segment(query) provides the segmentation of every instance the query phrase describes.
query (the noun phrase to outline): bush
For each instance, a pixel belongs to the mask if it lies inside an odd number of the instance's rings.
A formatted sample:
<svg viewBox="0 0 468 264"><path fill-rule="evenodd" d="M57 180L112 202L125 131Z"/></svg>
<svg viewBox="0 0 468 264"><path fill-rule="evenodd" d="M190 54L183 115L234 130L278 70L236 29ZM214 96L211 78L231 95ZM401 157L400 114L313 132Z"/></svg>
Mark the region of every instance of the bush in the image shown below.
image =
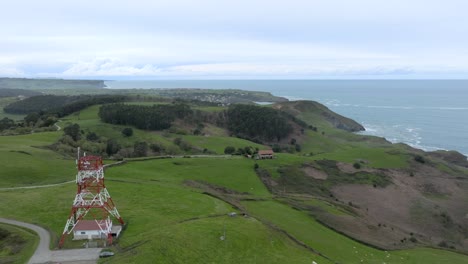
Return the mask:
<svg viewBox="0 0 468 264"><path fill-rule="evenodd" d="M448 248L448 246L447 242L443 241L442 241L439 243L438 244L439 247Z"/></svg>
<svg viewBox="0 0 468 264"><path fill-rule="evenodd" d="M356 161L353 165L354 168L356 169L360 169L361 168L361 164L357 162Z"/></svg>
<svg viewBox="0 0 468 264"><path fill-rule="evenodd" d="M278 144L274 144L272 147L273 152L276 152L277 153L281 152L281 148Z"/></svg>
<svg viewBox="0 0 468 264"><path fill-rule="evenodd" d="M99 140L99 136L95 133L94 132L90 132L86 135L86 139L90 141L95 141Z"/></svg>
<svg viewBox="0 0 468 264"><path fill-rule="evenodd" d="M256 163L255 162L254 168L255 170L259 168L259 165Z"/></svg>
<svg viewBox="0 0 468 264"><path fill-rule="evenodd" d="M106 149L106 153L110 156L117 153L121 148L121 147L115 139L109 139L107 142Z"/></svg>
<svg viewBox="0 0 468 264"><path fill-rule="evenodd" d="M153 152L158 153L162 152L164 149L165 148L161 145L157 143L152 143L151 145L150 143L150 148Z"/></svg>
<svg viewBox="0 0 468 264"><path fill-rule="evenodd" d="M228 146L224 149L224 153L227 154L233 154L236 150L235 151L235 147L232 146Z"/></svg>
<svg viewBox="0 0 468 264"><path fill-rule="evenodd" d="M295 144L295 148L296 152L301 152L301 146L299 144Z"/></svg>
<svg viewBox="0 0 468 264"><path fill-rule="evenodd" d="M133 151L135 156L138 157L143 157L147 156L148 149L148 145L146 141L145 143L144 141L142 142L136 142L134 145L134 151Z"/></svg>
<svg viewBox="0 0 468 264"><path fill-rule="evenodd" d="M121 132L125 137L129 137L133 135L133 129L128 127L126 128L124 128Z"/></svg>
<svg viewBox="0 0 468 264"><path fill-rule="evenodd" d="M416 155L414 158L415 161L423 164L425 163L425 161L424 157L420 155Z"/></svg>
<svg viewBox="0 0 468 264"><path fill-rule="evenodd" d="M80 140L81 136L80 131L80 127L77 123L70 125L64 128L64 133L69 136L75 141L76 141Z"/></svg>

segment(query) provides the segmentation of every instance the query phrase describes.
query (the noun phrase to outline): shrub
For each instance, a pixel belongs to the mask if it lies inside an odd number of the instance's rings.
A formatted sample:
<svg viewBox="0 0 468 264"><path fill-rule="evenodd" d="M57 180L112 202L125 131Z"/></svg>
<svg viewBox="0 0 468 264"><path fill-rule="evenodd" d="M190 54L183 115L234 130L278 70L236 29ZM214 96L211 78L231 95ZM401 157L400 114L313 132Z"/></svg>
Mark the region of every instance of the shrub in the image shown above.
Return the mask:
<svg viewBox="0 0 468 264"><path fill-rule="evenodd" d="M228 146L224 149L224 153L227 154L233 154L236 150L235 151L235 147L232 146Z"/></svg>
<svg viewBox="0 0 468 264"><path fill-rule="evenodd" d="M439 243L438 244L439 247L448 248L448 246L447 242L443 241L442 241Z"/></svg>
<svg viewBox="0 0 468 264"><path fill-rule="evenodd" d="M128 127L126 128L124 128L121 132L125 137L129 137L133 135L133 129Z"/></svg>
<svg viewBox="0 0 468 264"><path fill-rule="evenodd" d="M107 141L106 148L106 153L110 156L117 153L121 148L121 147L115 139L110 139Z"/></svg>
<svg viewBox="0 0 468 264"><path fill-rule="evenodd" d="M301 152L301 146L299 144L295 144L295 148L296 152Z"/></svg>
<svg viewBox="0 0 468 264"><path fill-rule="evenodd" d="M278 144L274 144L272 147L272 150L277 153L280 152L281 152L281 148Z"/></svg>
<svg viewBox="0 0 468 264"><path fill-rule="evenodd" d="M356 161L353 165L354 168L356 169L360 169L361 168L361 164L357 162Z"/></svg>
<svg viewBox="0 0 468 264"><path fill-rule="evenodd" d="M425 163L425 161L424 157L420 155L416 155L414 158L415 161L423 164Z"/></svg>
<svg viewBox="0 0 468 264"><path fill-rule="evenodd" d="M142 157L147 156L148 149L148 145L146 141L145 143L144 141L142 142L136 142L134 145L134 151L133 151L135 156L138 157Z"/></svg>
<svg viewBox="0 0 468 264"><path fill-rule="evenodd" d="M96 133L92 132L90 132L86 135L86 139L90 141L96 141L100 138L99 137Z"/></svg>
<svg viewBox="0 0 468 264"><path fill-rule="evenodd" d="M157 143L151 143L153 144L149 144L151 145L149 146L152 151L158 153L162 152L164 149L165 148L161 145Z"/></svg>
<svg viewBox="0 0 468 264"><path fill-rule="evenodd" d="M81 136L80 131L80 127L77 123L70 125L64 128L64 133L69 136L75 141L76 141L80 140Z"/></svg>

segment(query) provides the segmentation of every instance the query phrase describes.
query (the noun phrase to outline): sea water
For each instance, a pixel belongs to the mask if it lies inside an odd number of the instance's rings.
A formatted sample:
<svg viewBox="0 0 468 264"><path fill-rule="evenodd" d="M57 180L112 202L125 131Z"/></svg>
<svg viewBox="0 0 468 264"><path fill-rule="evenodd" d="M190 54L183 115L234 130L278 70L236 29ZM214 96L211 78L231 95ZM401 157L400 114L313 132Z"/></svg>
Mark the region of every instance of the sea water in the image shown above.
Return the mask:
<svg viewBox="0 0 468 264"><path fill-rule="evenodd" d="M274 95L285 97L291 100L314 100L320 102L339 114L352 118L363 125L366 129L365 134L381 136L392 142L402 142L421 149L430 151L440 149L455 150L468 155L468 80L158 80L156 81L109 81L105 84L110 88L196 88L219 89L238 89L270 92Z"/></svg>

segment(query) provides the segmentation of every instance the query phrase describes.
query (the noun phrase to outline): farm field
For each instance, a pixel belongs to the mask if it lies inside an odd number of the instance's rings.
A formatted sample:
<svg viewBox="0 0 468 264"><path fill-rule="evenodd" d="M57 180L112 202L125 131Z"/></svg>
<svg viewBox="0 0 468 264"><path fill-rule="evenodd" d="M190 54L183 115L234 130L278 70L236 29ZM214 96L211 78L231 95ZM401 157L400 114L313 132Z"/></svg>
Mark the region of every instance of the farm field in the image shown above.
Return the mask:
<svg viewBox="0 0 468 264"><path fill-rule="evenodd" d="M93 132L104 138L112 138L124 146L131 147L138 141L156 142L167 148L173 148L175 155L171 158L152 157L128 158L124 164L106 169L106 184L120 213L127 225L122 235L110 249L117 254L112 258L100 260L101 263L218 263L339 263L468 263L468 256L444 250L416 246L410 249L386 251L366 245L339 233L321 224L309 211L294 207L286 201L290 198L302 199L303 204L340 216L348 216L349 212L342 207L323 198L297 193L282 197L277 193L271 192L257 174L255 168L266 169L274 181L286 176L280 172L286 168L299 171L306 164L312 164L330 160L351 164L357 160L365 160L364 166L369 169L405 169L410 166L411 156L402 153L398 147L366 139L362 142L353 142L359 135L340 136L341 132L324 125L324 134L310 131L306 132L307 138L302 142L304 151L299 153L277 153L274 160L255 160L240 156L223 156L225 146L265 149L270 147L239 138L229 137L224 129L213 126L205 126L207 136L148 131L133 128L133 137L124 137L121 132L126 126L103 123L98 117L99 106L92 106L62 119L58 124L62 128L74 123L78 123L83 134ZM0 136L0 160L2 168L0 190L0 200L9 202L0 203L0 216L40 225L50 230L52 235L51 248L56 248L76 192L75 178L76 170L73 157L55 152L48 147L62 137L64 131L54 131L15 136ZM180 138L200 150L207 149L211 155L188 155L174 143L176 138ZM69 236L65 248L81 247L82 242L73 242ZM10 189L16 187L27 187L50 184L61 184L42 188L22 189ZM237 216L229 217L234 211ZM28 255L21 253L21 258Z"/></svg>
<svg viewBox="0 0 468 264"><path fill-rule="evenodd" d="M361 259L367 263L459 263L465 263L468 257L450 252L426 248L387 252L369 247L336 233L317 222L305 213L293 209L273 199L253 171L253 161L246 159L214 159L179 158L161 160L135 161L106 170L107 186L121 214L128 225L114 250L117 254L110 263L140 262L145 264L148 259L156 259L162 262L184 262L191 260L196 263L211 262L236 263L240 261L250 263L266 262L283 263L288 260L297 263L309 263L313 261L320 263L361 263ZM0 204L0 211L3 216L33 223L38 223L49 228L57 241L63 227L76 188L73 183L61 186L37 189L0 191L0 200L5 201L16 201L14 208L5 203ZM229 212L240 212L229 204L185 184L188 179L205 182L240 192L246 192L260 201L241 201L249 216L228 217ZM271 229L269 223L280 229L327 257L322 258L294 242L276 229ZM227 239L221 240L225 230Z"/></svg>

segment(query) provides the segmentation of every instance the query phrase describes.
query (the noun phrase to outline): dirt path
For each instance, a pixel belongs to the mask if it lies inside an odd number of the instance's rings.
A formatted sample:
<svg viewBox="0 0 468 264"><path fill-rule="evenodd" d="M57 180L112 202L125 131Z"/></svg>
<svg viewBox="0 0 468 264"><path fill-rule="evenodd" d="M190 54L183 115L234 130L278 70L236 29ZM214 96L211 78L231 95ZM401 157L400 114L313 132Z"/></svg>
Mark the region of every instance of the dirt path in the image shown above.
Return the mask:
<svg viewBox="0 0 468 264"><path fill-rule="evenodd" d="M54 125L57 129L57 131L60 131L61 129L61 127L57 124L62 121L60 120L58 120Z"/></svg>
<svg viewBox="0 0 468 264"><path fill-rule="evenodd" d="M32 230L38 234L40 239L39 244L36 250L31 258L28 263L30 264L51 263L70 263L68 264L77 263L97 263L97 259L99 258L100 248L86 249L57 250L50 251L49 247L50 243L50 235L48 231L41 227L31 224L9 219L0 218L0 222L3 223L14 225L26 228Z"/></svg>
<svg viewBox="0 0 468 264"><path fill-rule="evenodd" d="M5 190L11 190L28 189L44 188L58 186L77 182L74 180L71 181L64 182L62 183L52 184L42 185L30 186L14 187L0 188L0 191Z"/></svg>

